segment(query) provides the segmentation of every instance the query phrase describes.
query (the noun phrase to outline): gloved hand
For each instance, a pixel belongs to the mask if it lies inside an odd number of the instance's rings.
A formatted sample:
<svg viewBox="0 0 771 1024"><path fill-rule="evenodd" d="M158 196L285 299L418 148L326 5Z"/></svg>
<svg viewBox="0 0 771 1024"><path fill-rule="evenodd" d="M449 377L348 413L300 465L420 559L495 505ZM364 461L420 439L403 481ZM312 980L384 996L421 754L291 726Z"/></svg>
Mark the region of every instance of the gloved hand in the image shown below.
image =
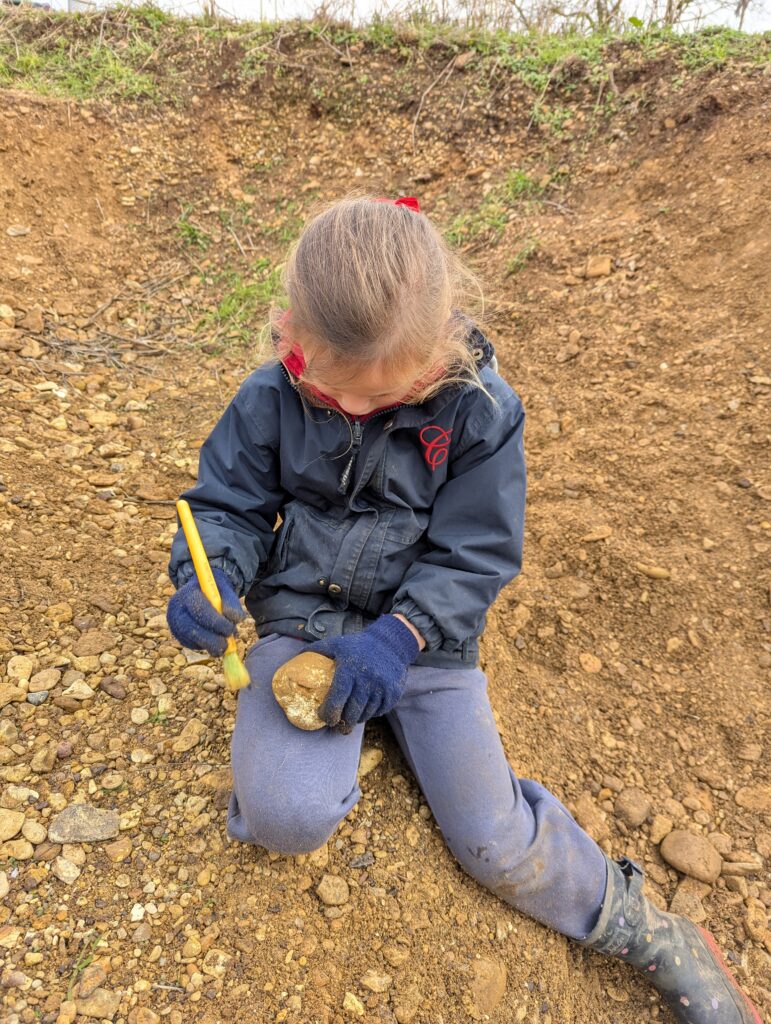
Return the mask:
<svg viewBox="0 0 771 1024"><path fill-rule="evenodd" d="M239 599L227 574L219 568L213 568L212 572L222 600L222 614L218 613L202 592L195 575L171 597L167 610L167 623L174 637L185 647L196 650L204 649L213 655L224 655L228 637L235 633L237 623L245 617Z"/></svg>
<svg viewBox="0 0 771 1024"><path fill-rule="evenodd" d="M408 627L396 617L390 614L380 616L376 621L359 633L339 636L311 644L309 650L335 659L336 669L328 695L317 713L329 726L348 734L356 724L386 713L394 707L402 696L407 678L407 669L419 653L418 641Z"/></svg>

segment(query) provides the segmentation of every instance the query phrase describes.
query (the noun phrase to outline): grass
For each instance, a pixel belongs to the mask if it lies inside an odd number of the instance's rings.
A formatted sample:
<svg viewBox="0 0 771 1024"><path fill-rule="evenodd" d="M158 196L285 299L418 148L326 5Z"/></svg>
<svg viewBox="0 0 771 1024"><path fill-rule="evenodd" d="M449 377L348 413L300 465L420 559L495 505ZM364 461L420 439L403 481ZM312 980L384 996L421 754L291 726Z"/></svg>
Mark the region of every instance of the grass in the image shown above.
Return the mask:
<svg viewBox="0 0 771 1024"><path fill-rule="evenodd" d="M447 241L453 246L463 246L484 237L493 242L500 238L506 226L513 218L517 205L524 204L530 206L539 202L544 198L547 186L543 181L537 181L522 169L512 168L508 173L504 181L490 190L475 207L455 218L444 232Z"/></svg>
<svg viewBox="0 0 771 1024"><path fill-rule="evenodd" d="M97 949L105 940L101 936L97 936L91 940L90 936L94 933L88 933L84 938L84 947L80 953L71 973L68 983L67 992L67 999L71 1000L73 990L79 979L80 974L92 963L95 958Z"/></svg>
<svg viewBox="0 0 771 1024"><path fill-rule="evenodd" d="M528 238L524 242L511 258L506 262L505 269L505 275L506 277L515 275L522 271L527 265L537 254L539 247L538 239Z"/></svg>
<svg viewBox="0 0 771 1024"><path fill-rule="evenodd" d="M190 216L193 209L193 204L183 205L182 212L177 222L177 229L180 237L184 244L192 248L197 248L206 251L211 242L211 235L198 225L191 221Z"/></svg>
<svg viewBox="0 0 771 1024"><path fill-rule="evenodd" d="M468 29L452 23L424 6L405 18L375 17L364 27L315 20L278 23L180 18L149 4L135 7L119 6L89 15L0 8L0 86L80 99L107 97L159 102L179 102L185 79L196 80L203 64L217 60L225 43L244 47L235 74L245 82L265 75L269 65L275 75L293 73L291 60L285 67L273 40L281 34L322 49L326 59L334 56L329 44L340 50L355 43L361 51L353 68L337 72L337 79L363 82L366 51L386 51L409 67L425 63L426 51L436 46L448 53L474 50L480 80L513 76L541 98L550 88L572 92L576 75L595 85L607 79L609 63L623 59L650 59L665 53L686 70L720 67L731 61L762 63L770 59L771 33L750 35L727 29L706 29L692 33L630 26L620 33L562 31L549 34L526 33L480 27ZM558 109L544 114L558 131L563 113Z"/></svg>
<svg viewBox="0 0 771 1024"><path fill-rule="evenodd" d="M239 271L226 270L214 277L214 284L223 290L224 294L214 310L206 314L198 323L197 331L214 331L216 337L223 336L230 341L248 343L253 340L254 326L260 312L264 311L281 293L280 284L281 266L271 266L269 259L261 258L254 262L251 275L244 277Z"/></svg>

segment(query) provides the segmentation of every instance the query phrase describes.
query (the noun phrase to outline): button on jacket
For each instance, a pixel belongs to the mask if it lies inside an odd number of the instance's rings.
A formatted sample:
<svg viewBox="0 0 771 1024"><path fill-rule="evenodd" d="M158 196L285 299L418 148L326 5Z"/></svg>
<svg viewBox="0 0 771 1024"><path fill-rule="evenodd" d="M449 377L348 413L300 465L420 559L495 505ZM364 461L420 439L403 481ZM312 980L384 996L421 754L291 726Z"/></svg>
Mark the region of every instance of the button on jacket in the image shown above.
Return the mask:
<svg viewBox="0 0 771 1024"><path fill-rule="evenodd" d="M228 573L262 633L275 632L311 640L358 631L382 613L401 613L422 633L427 645L415 664L455 666L475 664L487 609L521 566L526 483L523 447L524 410L518 397L496 372L492 345L470 320L468 337L486 393L472 385L449 385L422 404L393 407L357 420L308 403L281 362L260 367L247 378L200 450L198 483L186 493L210 561ZM174 537L169 572L178 588L194 574L182 530Z"/></svg>

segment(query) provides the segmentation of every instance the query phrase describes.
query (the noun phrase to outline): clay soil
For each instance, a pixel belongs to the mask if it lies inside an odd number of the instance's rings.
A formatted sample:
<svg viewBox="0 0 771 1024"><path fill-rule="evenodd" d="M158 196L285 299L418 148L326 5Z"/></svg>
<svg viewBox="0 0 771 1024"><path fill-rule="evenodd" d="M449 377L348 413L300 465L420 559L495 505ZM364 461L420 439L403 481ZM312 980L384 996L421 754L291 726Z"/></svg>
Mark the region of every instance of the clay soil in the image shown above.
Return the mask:
<svg viewBox="0 0 771 1024"><path fill-rule="evenodd" d="M517 773L545 782L613 855L629 854L646 867L648 892L662 907L676 900L712 928L734 971L765 1014L771 1013L771 804L769 800L769 429L769 78L762 65L735 63L689 72L666 54L614 53L612 83L599 90L581 63L561 65L540 99L552 118L532 117L538 94L476 53L448 67L455 51L413 42L338 51L319 38L285 32L259 80L236 75L246 43L210 45L194 30L180 41L178 101L71 101L17 89L0 91L0 396L0 530L3 536L0 745L0 815L22 810L25 826L0 847L6 892L0 909L1 1017L6 1022L151 1021L459 1024L471 1020L564 1024L626 1024L671 1019L645 981L527 920L477 886L452 860L392 736L380 722L368 727L364 797L323 851L294 859L228 841L224 829L235 700L223 690L217 663L190 661L166 632L167 565L176 496L195 478L197 449L254 361L267 306L234 299L234 279L267 280L312 205L358 185L380 195L413 194L444 231L488 209L513 169L535 184L508 191L504 220L458 231L458 244L485 284L485 328L526 408L529 499L524 571L492 609L481 655L505 748ZM674 827L708 839L724 860L715 884L687 881L660 857L661 834ZM118 811L121 831L108 842L54 844L46 832L55 815L73 801ZM316 892L325 873L346 880L345 901L329 906ZM616 797L631 787L646 813L641 825L628 824Z"/></svg>

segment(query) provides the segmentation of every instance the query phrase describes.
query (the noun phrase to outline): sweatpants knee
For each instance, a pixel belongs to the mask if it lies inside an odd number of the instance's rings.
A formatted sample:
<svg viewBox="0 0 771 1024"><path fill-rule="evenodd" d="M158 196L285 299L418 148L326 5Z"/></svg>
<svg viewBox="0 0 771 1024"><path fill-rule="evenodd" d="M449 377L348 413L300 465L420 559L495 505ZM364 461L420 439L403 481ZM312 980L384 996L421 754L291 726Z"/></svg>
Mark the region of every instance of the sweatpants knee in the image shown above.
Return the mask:
<svg viewBox="0 0 771 1024"><path fill-rule="evenodd" d="M246 799L236 798L231 799L227 831L236 839L252 843L285 855L298 855L312 852L325 844L335 830L340 819L332 810L319 803L288 798L273 800L259 794Z"/></svg>

